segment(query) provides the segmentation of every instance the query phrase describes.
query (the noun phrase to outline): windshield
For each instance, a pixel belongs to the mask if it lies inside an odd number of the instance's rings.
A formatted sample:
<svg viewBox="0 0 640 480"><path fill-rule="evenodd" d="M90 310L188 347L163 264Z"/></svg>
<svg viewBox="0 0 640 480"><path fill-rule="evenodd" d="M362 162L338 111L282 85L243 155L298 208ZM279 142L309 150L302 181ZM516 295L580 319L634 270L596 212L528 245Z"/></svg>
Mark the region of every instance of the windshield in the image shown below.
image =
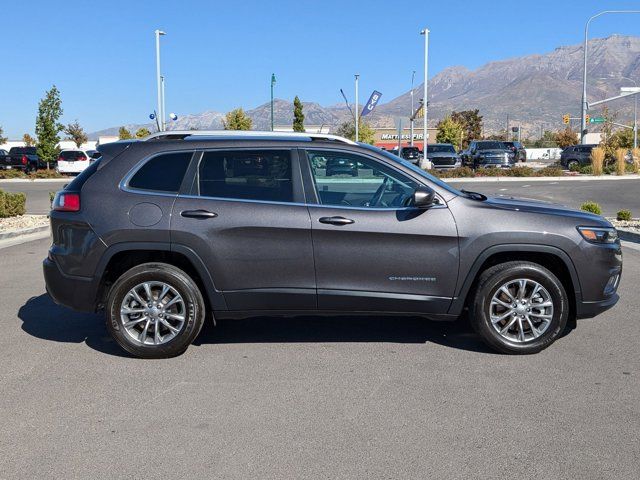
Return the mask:
<svg viewBox="0 0 640 480"><path fill-rule="evenodd" d="M455 149L454 149L453 145L428 145L427 148L427 152L430 153L455 153Z"/></svg>
<svg viewBox="0 0 640 480"><path fill-rule="evenodd" d="M476 147L480 150L499 149L505 149L505 147L504 143L496 141L490 141L486 142L479 142Z"/></svg>
<svg viewBox="0 0 640 480"><path fill-rule="evenodd" d="M393 162L398 163L416 173L420 176L435 184L453 194L463 196L462 192L454 188L448 184L423 170L417 166L387 151L371 145L362 143L358 143L358 145L372 151L374 151L382 155Z"/></svg>

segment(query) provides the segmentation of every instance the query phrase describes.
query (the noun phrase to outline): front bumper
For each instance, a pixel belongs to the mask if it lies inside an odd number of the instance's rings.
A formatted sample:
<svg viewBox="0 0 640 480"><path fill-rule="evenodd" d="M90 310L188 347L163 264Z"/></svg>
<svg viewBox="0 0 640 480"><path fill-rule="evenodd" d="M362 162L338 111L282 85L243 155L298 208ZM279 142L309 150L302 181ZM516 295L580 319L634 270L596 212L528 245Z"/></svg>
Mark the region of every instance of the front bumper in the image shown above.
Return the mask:
<svg viewBox="0 0 640 480"><path fill-rule="evenodd" d="M604 300L591 302L587 301L577 302L576 307L576 318L581 319L592 318L600 314L613 307L619 301L619 295L616 293Z"/></svg>
<svg viewBox="0 0 640 480"><path fill-rule="evenodd" d="M93 278L64 275L54 260L47 258L43 261L43 267L46 290L56 304L62 305L78 311L93 312L96 310L96 301L99 284Z"/></svg>

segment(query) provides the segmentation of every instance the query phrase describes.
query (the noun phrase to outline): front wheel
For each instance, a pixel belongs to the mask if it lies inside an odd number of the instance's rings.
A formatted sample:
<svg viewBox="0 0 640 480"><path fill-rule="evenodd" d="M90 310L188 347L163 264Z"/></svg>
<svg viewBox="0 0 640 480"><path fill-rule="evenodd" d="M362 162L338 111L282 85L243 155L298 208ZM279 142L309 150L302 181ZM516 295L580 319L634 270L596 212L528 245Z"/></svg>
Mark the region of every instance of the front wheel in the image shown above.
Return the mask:
<svg viewBox="0 0 640 480"><path fill-rule="evenodd" d="M124 273L113 285L108 296L106 312L107 316L107 327L114 340L126 351L140 358L164 358L176 356L184 352L197 336L203 326L205 315L205 306L200 290L194 281L183 271L171 265L159 263L146 263L133 268Z"/></svg>
<svg viewBox="0 0 640 480"><path fill-rule="evenodd" d="M531 262L518 261L499 264L488 269L480 276L471 308L470 317L474 329L490 347L502 353L519 354L527 354L536 353L548 347L562 334L567 323L569 312L569 302L564 286L552 272L540 265Z"/></svg>
<svg viewBox="0 0 640 480"><path fill-rule="evenodd" d="M567 164L567 169L571 171L576 170L580 165L578 161L576 160L570 160Z"/></svg>

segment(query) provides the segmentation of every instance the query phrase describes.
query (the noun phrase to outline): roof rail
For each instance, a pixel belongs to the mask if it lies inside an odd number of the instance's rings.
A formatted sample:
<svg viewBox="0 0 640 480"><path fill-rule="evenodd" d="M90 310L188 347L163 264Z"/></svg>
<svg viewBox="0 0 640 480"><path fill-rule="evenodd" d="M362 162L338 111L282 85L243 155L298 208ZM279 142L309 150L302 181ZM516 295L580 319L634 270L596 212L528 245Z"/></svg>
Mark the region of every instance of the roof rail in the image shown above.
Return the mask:
<svg viewBox="0 0 640 480"><path fill-rule="evenodd" d="M330 140L347 144L356 145L356 142L336 135L316 133L296 132L251 131L221 130L171 130L169 131L155 132L143 138L142 141L157 140L180 140L189 137L203 136L210 137L246 137L250 138L271 137L294 138L307 138L311 140Z"/></svg>

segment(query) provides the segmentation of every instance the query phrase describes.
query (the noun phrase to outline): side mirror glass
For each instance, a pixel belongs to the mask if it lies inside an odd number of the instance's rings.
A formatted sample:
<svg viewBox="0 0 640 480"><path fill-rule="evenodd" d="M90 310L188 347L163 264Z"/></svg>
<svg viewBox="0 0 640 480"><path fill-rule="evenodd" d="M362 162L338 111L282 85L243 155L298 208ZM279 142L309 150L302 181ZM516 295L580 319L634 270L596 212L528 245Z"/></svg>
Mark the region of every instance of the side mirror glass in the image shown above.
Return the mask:
<svg viewBox="0 0 640 480"><path fill-rule="evenodd" d="M427 208L433 205L436 201L435 196L435 192L431 188L424 186L420 186L414 191L412 201L412 206L419 208Z"/></svg>

